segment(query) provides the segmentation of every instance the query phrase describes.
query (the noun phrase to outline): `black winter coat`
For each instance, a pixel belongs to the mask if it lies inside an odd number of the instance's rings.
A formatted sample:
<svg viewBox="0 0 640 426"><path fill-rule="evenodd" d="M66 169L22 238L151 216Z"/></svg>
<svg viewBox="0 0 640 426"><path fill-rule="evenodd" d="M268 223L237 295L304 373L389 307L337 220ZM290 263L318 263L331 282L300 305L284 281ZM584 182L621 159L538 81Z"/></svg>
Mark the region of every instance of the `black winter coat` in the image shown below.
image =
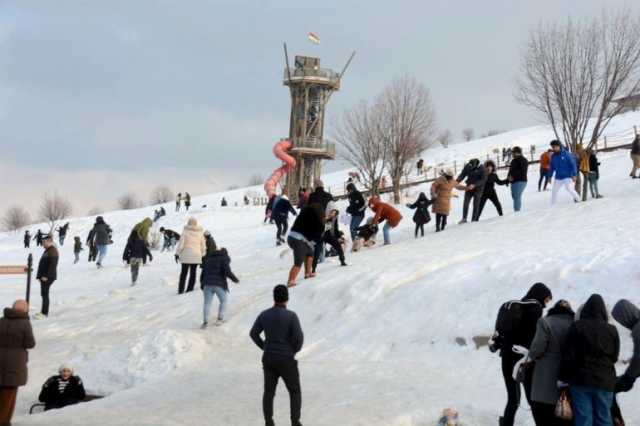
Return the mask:
<svg viewBox="0 0 640 426"><path fill-rule="evenodd" d="M46 278L49 284L53 283L57 278L57 268L59 257L58 251L55 246L51 246L45 250L41 258L40 258L36 276L36 279L39 280L42 278Z"/></svg>
<svg viewBox="0 0 640 426"><path fill-rule="evenodd" d="M325 191L323 187L318 187L314 192L310 194L308 204L317 204L321 206L323 212L325 211L329 202L334 201L332 195Z"/></svg>
<svg viewBox="0 0 640 426"><path fill-rule="evenodd" d="M631 150L631 154L636 155L640 155L640 138L636 137L632 143Z"/></svg>
<svg viewBox="0 0 640 426"><path fill-rule="evenodd" d="M600 295L594 294L586 302L580 314L580 319L571 326L564 351L560 379L572 385L592 387L613 392L616 384L616 375L615 364L618 360L620 347L619 335L615 326L608 324L608 316L604 300Z"/></svg>
<svg viewBox="0 0 640 426"><path fill-rule="evenodd" d="M512 178L512 182L527 182L528 176L528 160L523 156L519 156L514 158L511 162L508 175L508 178Z"/></svg>
<svg viewBox="0 0 640 426"><path fill-rule="evenodd" d="M297 214L296 210L293 207L291 203L288 199L281 197L277 202L273 208L271 215L272 219L277 219L284 220L288 219L288 214L290 213L296 216Z"/></svg>
<svg viewBox="0 0 640 426"><path fill-rule="evenodd" d="M421 193L415 203L406 205L408 208L417 210L414 214L413 219L414 223L421 225L431 222L431 217L429 211L429 206L433 203L426 196L424 193Z"/></svg>
<svg viewBox="0 0 640 426"><path fill-rule="evenodd" d="M591 152L589 159L589 167L591 172L595 173L597 178L599 178L599 167L601 163L598 160L596 154L592 153Z"/></svg>
<svg viewBox="0 0 640 426"><path fill-rule="evenodd" d="M486 170L482 164L474 168L472 164L467 164L457 179L458 182L462 182L466 177L466 185L474 185L477 189L482 187L486 184L487 176Z"/></svg>
<svg viewBox="0 0 640 426"><path fill-rule="evenodd" d="M169 229L165 229L163 233L165 238L172 239L172 237L175 241L179 241L180 239L180 234L174 231Z"/></svg>
<svg viewBox="0 0 640 426"><path fill-rule="evenodd" d="M153 261L153 257L144 241L139 238L132 238L130 237L125 247L123 254L123 261L128 263L132 258L145 259L148 257Z"/></svg>
<svg viewBox="0 0 640 426"><path fill-rule="evenodd" d="M487 180L484 187L484 195L491 195L495 193L495 185L507 185L509 180L501 180L498 175L494 172L488 175Z"/></svg>
<svg viewBox="0 0 640 426"><path fill-rule="evenodd" d="M364 217L367 206L364 198L362 194L357 190L353 190L348 194L349 205L345 211L352 216L359 217Z"/></svg>
<svg viewBox="0 0 640 426"><path fill-rule="evenodd" d="M304 337L297 315L292 311L287 310L286 307L277 305L264 311L259 315L250 331L250 336L256 345L263 350L263 360L268 359L273 356L280 357L294 358L296 353L300 351L303 345ZM265 335L264 341L261 336L262 331Z"/></svg>
<svg viewBox="0 0 640 426"><path fill-rule="evenodd" d="M300 212L291 228L291 231L297 232L304 236L307 241L317 241L322 238L324 231L324 216L318 209L312 205L307 205Z"/></svg>
<svg viewBox="0 0 640 426"><path fill-rule="evenodd" d="M39 401L45 403L45 410L55 409L82 402L86 397L86 393L81 379L77 376L71 376L62 394L59 389L62 378L60 375L56 375L49 378L44 384L39 397Z"/></svg>
<svg viewBox="0 0 640 426"><path fill-rule="evenodd" d="M95 245L107 245L111 243L111 235L112 231L110 227L105 223L96 223L93 228L93 240Z"/></svg>
<svg viewBox="0 0 640 426"><path fill-rule="evenodd" d="M201 287L208 286L217 286L229 291L227 280L227 278L232 280L233 282L238 283L238 279L231 270L230 265L230 258L227 251L224 249L213 251L203 258L202 270L200 279Z"/></svg>

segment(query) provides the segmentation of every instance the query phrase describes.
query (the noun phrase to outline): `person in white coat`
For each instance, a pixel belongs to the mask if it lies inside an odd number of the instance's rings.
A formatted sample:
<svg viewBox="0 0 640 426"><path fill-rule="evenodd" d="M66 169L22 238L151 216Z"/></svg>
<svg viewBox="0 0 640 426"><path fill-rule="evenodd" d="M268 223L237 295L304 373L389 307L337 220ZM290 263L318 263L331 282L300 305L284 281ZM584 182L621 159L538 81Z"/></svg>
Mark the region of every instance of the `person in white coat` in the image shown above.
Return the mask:
<svg viewBox="0 0 640 426"><path fill-rule="evenodd" d="M202 264L202 260L206 253L206 243L203 228L199 226L196 219L192 217L188 221L187 225L184 227L183 232L176 249L176 260L182 264L181 272L180 276L178 293L182 295L185 291L185 286L187 275L189 275L189 279L186 292L190 292L194 290L196 279L197 267Z"/></svg>

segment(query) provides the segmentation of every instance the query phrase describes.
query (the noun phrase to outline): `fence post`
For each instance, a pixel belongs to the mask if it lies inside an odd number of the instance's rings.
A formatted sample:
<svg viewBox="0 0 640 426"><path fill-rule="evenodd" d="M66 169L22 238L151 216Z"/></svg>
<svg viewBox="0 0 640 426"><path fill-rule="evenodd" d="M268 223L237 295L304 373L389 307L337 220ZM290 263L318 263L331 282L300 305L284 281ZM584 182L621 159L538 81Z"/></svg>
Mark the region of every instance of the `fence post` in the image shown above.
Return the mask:
<svg viewBox="0 0 640 426"><path fill-rule="evenodd" d="M454 161L454 174L457 174L457 161Z"/></svg>
<svg viewBox="0 0 640 426"><path fill-rule="evenodd" d="M26 296L26 300L28 304L30 300L31 285L31 281L33 268L33 258L32 254L28 254L27 273L27 277Z"/></svg>
<svg viewBox="0 0 640 426"><path fill-rule="evenodd" d="M607 149L607 138L608 137L604 136L604 149Z"/></svg>

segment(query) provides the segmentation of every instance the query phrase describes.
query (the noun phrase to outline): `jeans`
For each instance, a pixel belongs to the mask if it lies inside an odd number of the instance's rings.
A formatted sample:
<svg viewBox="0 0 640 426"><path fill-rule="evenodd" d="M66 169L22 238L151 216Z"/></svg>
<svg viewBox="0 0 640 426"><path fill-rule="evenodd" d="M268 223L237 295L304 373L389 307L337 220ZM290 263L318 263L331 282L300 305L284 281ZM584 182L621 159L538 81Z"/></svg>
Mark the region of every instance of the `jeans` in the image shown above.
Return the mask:
<svg viewBox="0 0 640 426"><path fill-rule="evenodd" d="M501 359L502 365L502 371L508 398L508 400L504 412L502 426L513 426L517 409L519 408L521 396L521 392L520 383L516 382L512 376L515 365L521 358L523 356L519 355L503 354ZM524 382L525 396L531 406L531 386L532 382L533 368L529 368L526 373Z"/></svg>
<svg viewBox="0 0 640 426"><path fill-rule="evenodd" d="M138 278L140 265L144 262L142 258L132 258L129 260L131 272L131 276L132 284L136 283Z"/></svg>
<svg viewBox="0 0 640 426"><path fill-rule="evenodd" d="M360 225L364 219L364 216L351 216L350 229L350 233L352 241L354 241L359 238L358 237L357 233L357 229Z"/></svg>
<svg viewBox="0 0 640 426"><path fill-rule="evenodd" d="M198 265L196 264L182 264L180 277L179 280L179 288L178 293L182 295L185 291L185 284L188 273L189 276L189 280L186 292L190 292L193 291L195 285L197 269Z"/></svg>
<svg viewBox="0 0 640 426"><path fill-rule="evenodd" d="M391 244L390 239L390 229L392 228L388 221L384 224L383 228L383 232L384 244L386 245Z"/></svg>
<svg viewBox="0 0 640 426"><path fill-rule="evenodd" d="M224 321L229 299L229 292L221 287L217 286L204 286L203 289L204 300L203 313L203 322L208 323L209 316L211 308L213 297L215 294L218 298L220 303L218 313L218 320Z"/></svg>
<svg viewBox="0 0 640 426"><path fill-rule="evenodd" d="M314 265L318 266L316 265L319 263L323 263L325 259L325 245L323 240L322 239L320 240L315 242L314 249L314 255L313 257L314 261Z"/></svg>
<svg viewBox="0 0 640 426"><path fill-rule="evenodd" d="M588 176L588 181L592 197L596 198L600 197L598 185L598 181L599 177L597 172L591 172Z"/></svg>
<svg viewBox="0 0 640 426"><path fill-rule="evenodd" d="M542 191L540 190L542 189L546 190L549 182L550 180L550 170L544 169L540 169L540 177L538 183L538 191ZM542 186L543 180L544 182L544 186Z"/></svg>
<svg viewBox="0 0 640 426"><path fill-rule="evenodd" d="M60 246L63 246L64 245L64 241L66 237L66 235L59 235L59 240Z"/></svg>
<svg viewBox="0 0 640 426"><path fill-rule="evenodd" d="M513 207L515 212L519 212L522 207L522 196L527 185L527 182L520 181L511 183L511 193L513 200Z"/></svg>
<svg viewBox="0 0 640 426"><path fill-rule="evenodd" d="M102 262L106 256L107 255L108 247L107 245L97 245L98 255L97 262L99 266L100 264L101 266Z"/></svg>
<svg viewBox="0 0 640 426"><path fill-rule="evenodd" d="M48 316L49 312L49 308L50 300L49 296L50 288L54 281L47 281L46 283L42 282L40 283L41 287L41 291L42 303L41 313L46 316Z"/></svg>
<svg viewBox="0 0 640 426"><path fill-rule="evenodd" d="M582 197L582 201L586 201L588 193L589 181L590 172L581 172L583 180L582 185L582 192L581 190Z"/></svg>
<svg viewBox="0 0 640 426"><path fill-rule="evenodd" d="M571 386L572 407L574 412L574 426L612 426L611 410L614 394L611 392L593 387L577 386Z"/></svg>
<svg viewBox="0 0 640 426"><path fill-rule="evenodd" d="M279 378L282 377L290 397L290 416L292 425L299 425L301 413L301 391L300 380L297 361L293 358L264 355L263 360L264 381L263 410L265 424L273 424L273 402Z"/></svg>
<svg viewBox="0 0 640 426"><path fill-rule="evenodd" d="M320 246L322 248L322 252L324 252L325 243L330 245L337 253L341 263L345 263L345 258L344 251L339 241L333 236L329 234L325 234L323 237L322 242L316 245L316 247ZM316 270L319 259L318 255L319 255L318 251L314 249L314 257L312 265L312 272L315 272Z"/></svg>
<svg viewBox="0 0 640 426"><path fill-rule="evenodd" d="M560 179L560 180L556 178L553 183L552 190L552 199L551 201L552 205L556 204L557 200L558 193L561 189L565 189L572 197L575 202L579 201L580 197L574 188L574 184L572 178Z"/></svg>

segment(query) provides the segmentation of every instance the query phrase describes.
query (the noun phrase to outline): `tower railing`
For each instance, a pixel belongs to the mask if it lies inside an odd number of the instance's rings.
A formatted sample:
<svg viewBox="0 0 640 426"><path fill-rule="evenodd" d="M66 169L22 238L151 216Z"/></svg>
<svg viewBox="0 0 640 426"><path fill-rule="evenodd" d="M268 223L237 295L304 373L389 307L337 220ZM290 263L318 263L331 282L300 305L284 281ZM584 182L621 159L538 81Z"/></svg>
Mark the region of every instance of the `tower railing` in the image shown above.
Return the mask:
<svg viewBox="0 0 640 426"><path fill-rule="evenodd" d="M326 80L334 83L338 83L340 79L340 75L336 72L330 69L324 68L295 68L290 70L285 69L283 74L283 78L286 83L289 79L289 71L291 72L291 79L294 80L302 79L307 77Z"/></svg>

